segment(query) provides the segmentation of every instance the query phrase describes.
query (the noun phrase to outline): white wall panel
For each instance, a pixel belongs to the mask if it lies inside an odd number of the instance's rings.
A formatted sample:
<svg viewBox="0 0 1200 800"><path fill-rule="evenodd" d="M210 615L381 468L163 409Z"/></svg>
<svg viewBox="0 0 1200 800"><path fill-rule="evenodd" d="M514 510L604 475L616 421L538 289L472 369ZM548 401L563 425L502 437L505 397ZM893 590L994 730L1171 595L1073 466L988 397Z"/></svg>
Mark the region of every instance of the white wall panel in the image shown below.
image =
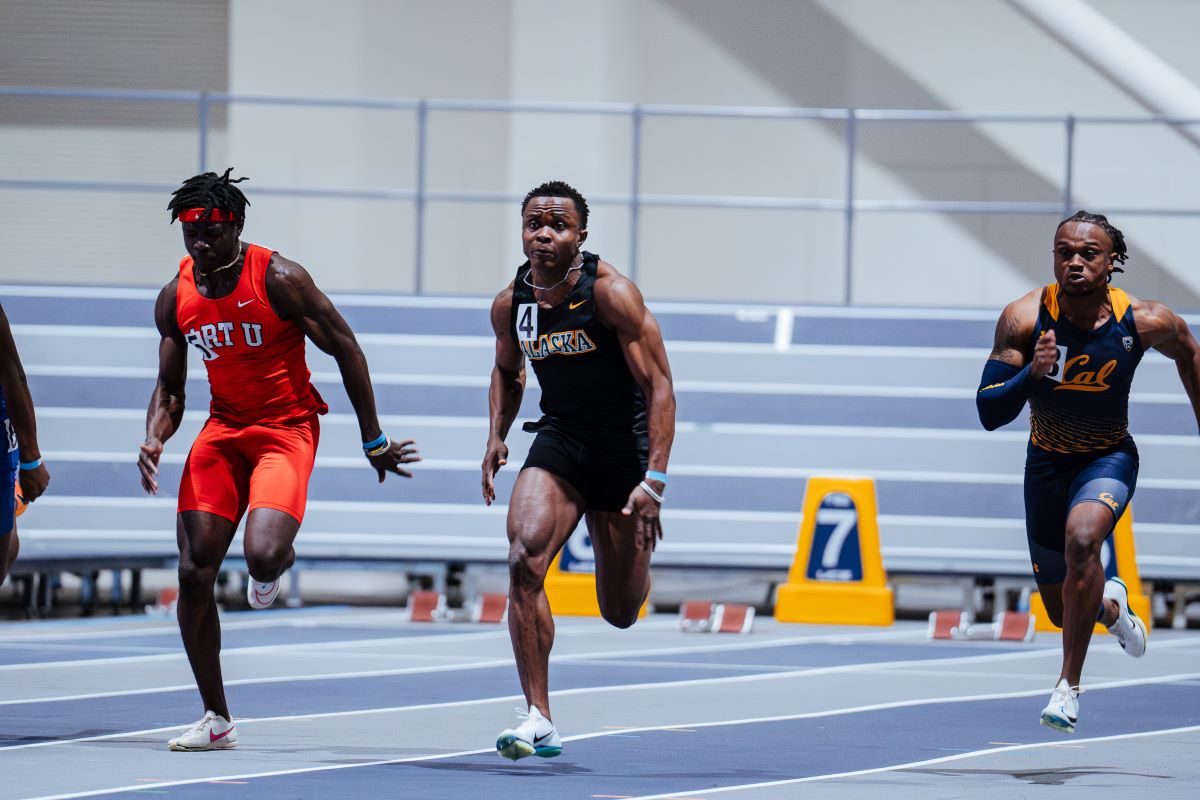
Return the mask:
<svg viewBox="0 0 1200 800"><path fill-rule="evenodd" d="M0 0L0 84L203 90L298 97L391 98L953 109L969 111L1134 113L1137 103L1002 0L800 0L631 0L547 5L533 0L448 0L441 2L254 0L185 4L132 0ZM339 265L321 280L335 289L406 291L415 286L416 208L406 200L282 198L267 188L413 191L417 184L415 112L214 105L207 164L250 176L248 236L313 265ZM838 303L845 283L843 221L838 213L646 207L637 237L638 277L650 297ZM1055 216L863 212L855 220L853 298L862 303L993 306L1048 278L1047 246ZM1062 191L1064 143L1057 125L862 123L858 140L858 200L1057 201ZM430 191L522 194L541 180L562 177L593 197L628 193L633 159L629 120L618 117L432 111L429 117L426 186ZM175 185L199 164L194 109L189 106L0 98L0 179L71 179ZM844 194L845 146L842 122L645 119L640 180L643 193L840 198ZM1191 141L1171 131L1080 125L1076 149L1075 203L1097 211L1125 207L1200 207L1200 153ZM75 219L68 235L51 210L101 199L97 194L5 189L0 195L19 261L31 257L20 241L64 240L64 253L88 254L73 238L108 243L114 224L124 225L128 249L155 254L89 268L90 280L106 283L157 282L159 262L179 256L177 231L157 232L165 196L105 195L93 218ZM424 290L491 295L521 259L516 204L430 202L426 208ZM1134 257L1122 283L1136 293L1200 309L1200 278L1188 271L1190 221L1113 216L1129 234ZM1200 4L1163 0L1096 0L1091 4L1193 79L1200 80L1200 60L1187 33L1200 27ZM595 203L590 246L629 271L632 232L625 207ZM731 283L723 277L732 263L754 264L755 280ZM44 280L76 280L78 267L45 269ZM0 262L0 280L13 280L22 267Z"/></svg>

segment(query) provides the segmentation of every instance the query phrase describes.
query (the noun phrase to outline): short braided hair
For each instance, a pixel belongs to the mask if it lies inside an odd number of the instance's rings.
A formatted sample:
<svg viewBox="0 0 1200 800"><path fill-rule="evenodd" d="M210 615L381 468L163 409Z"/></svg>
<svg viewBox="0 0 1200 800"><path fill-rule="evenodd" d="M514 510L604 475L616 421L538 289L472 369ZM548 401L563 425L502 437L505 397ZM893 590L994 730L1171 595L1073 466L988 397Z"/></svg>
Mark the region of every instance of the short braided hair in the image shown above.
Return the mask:
<svg viewBox="0 0 1200 800"><path fill-rule="evenodd" d="M210 212L215 209L219 209L231 212L239 222L245 219L245 209L250 203L241 190L234 185L247 179L243 177L235 179L230 177L233 168L229 167L221 176L214 172L207 172L191 177L184 181L180 188L174 191L168 205L173 223L181 211L191 208L203 208Z"/></svg>
<svg viewBox="0 0 1200 800"><path fill-rule="evenodd" d="M1121 264L1125 263L1128 258L1127 246L1122 231L1111 224L1105 215L1092 213L1085 210L1079 210L1075 214L1059 223L1058 228L1069 222L1084 222L1100 226L1106 233L1112 242L1115 261ZM1125 272L1121 268L1114 265L1113 272Z"/></svg>
<svg viewBox="0 0 1200 800"><path fill-rule="evenodd" d="M580 192L566 182L559 180L552 180L544 183L529 191L521 203L522 214L530 201L537 197L555 197L572 199L580 218L580 230L586 230L588 220L588 204Z"/></svg>

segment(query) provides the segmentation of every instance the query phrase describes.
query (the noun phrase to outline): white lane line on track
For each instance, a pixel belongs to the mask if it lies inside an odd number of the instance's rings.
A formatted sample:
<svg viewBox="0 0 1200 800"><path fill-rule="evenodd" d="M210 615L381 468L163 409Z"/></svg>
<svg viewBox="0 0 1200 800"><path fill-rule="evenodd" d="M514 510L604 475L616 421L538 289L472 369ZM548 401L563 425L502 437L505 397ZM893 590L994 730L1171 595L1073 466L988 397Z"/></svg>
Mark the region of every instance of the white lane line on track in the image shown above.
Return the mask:
<svg viewBox="0 0 1200 800"><path fill-rule="evenodd" d="M821 634L778 638L766 641L746 640L727 644L719 643L605 652L605 656L611 658L674 655L700 652L729 651L786 647L798 644L829 643L850 644L874 641L900 640L923 641L926 637L925 628L914 627L910 630ZM318 645L324 653L331 647L357 648L402 643L454 642L504 637L507 631L488 631L295 643L224 649L226 655L280 651L299 652ZM108 659L85 659L0 665L0 671L41 670L46 668L109 665L137 662L151 662L183 657L183 653L119 657ZM139 631L98 631L66 632L46 637L61 640L132 635L160 635L174 632L174 627ZM1200 639L1182 637L1154 643L1156 648L1179 648L1200 645ZM590 635L584 628L563 627L558 633L559 638ZM38 644L37 637L0 637L0 643ZM269 621L237 622L231 624L245 628L291 624ZM652 621L643 622L639 630L657 627L675 629L674 620L656 626ZM590 658L590 654L553 656L554 661ZM1051 651L1020 650L1013 654Z"/></svg>
<svg viewBox="0 0 1200 800"><path fill-rule="evenodd" d="M403 608L374 612L342 611L321 612L319 607L296 609L277 608L264 611L232 611L221 614L222 630L239 630L263 628L293 628L300 629L357 627L422 631L416 638L426 639L431 636L424 631L456 630L459 636L486 636L497 629L491 628L464 629L464 625L457 623L434 623L412 624ZM72 641L79 639L171 634L178 633L178 625L174 617L154 617L147 615L104 618L95 617L76 620L22 621L9 626L12 631L30 629L32 633L0 632L0 642L52 640ZM643 620L642 626L652 626L653 620ZM444 634L436 638L444 638L450 634ZM571 634L576 629L566 628Z"/></svg>
<svg viewBox="0 0 1200 800"><path fill-rule="evenodd" d="M511 658L488 660L479 660L467 663L431 665L383 670L325 674L277 676L260 678L225 680L224 686L256 685L278 683L298 683L325 680L335 680L397 676L409 674L427 674L508 666L514 664ZM178 685L108 692L100 692L74 695L0 701L0 706L11 705L20 705L142 695L195 690L194 684L176 684ZM0 753L8 748L0 747Z"/></svg>
<svg viewBox="0 0 1200 800"><path fill-rule="evenodd" d="M830 780L911 769L1007 752L1069 746L1081 746L1086 744L1160 736L1200 731L1200 725L1096 737L1015 745L977 750L926 760L860 770L741 785L681 791L670 793L632 797L628 800L664 800L687 797L694 800L709 795L734 791Z"/></svg>
<svg viewBox="0 0 1200 800"><path fill-rule="evenodd" d="M381 677L427 672L462 671L514 664L512 658L464 660L459 659L458 663L364 671L276 676L230 680L225 682L225 686ZM628 663L647 663L633 661L637 656L753 649L753 645L746 643L734 643L726 645L716 643L709 645L661 649L654 651L606 651L602 653L582 653L551 656L551 663L591 663L595 658L610 660L623 657L631 659ZM0 701L0 706L141 695L194 689L192 684L184 684L125 690L5 700ZM784 644L843 643L862 642L864 633L827 636L795 637L784 640ZM401 641L424 641L437 642L447 640L449 636L433 637L409 637ZM559 632L559 637L587 635L582 631L568 630ZM498 638L508 632L490 631L477 637ZM889 634L865 635L866 638L898 638L893 631ZM784 646L773 642L761 644L763 648ZM51 662L69 666L81 663L82 662ZM323 646L320 655L328 655L329 650ZM176 658L183 660L182 654L175 654ZM226 650L227 655L238 650ZM148 660L162 660L156 657ZM113 659L124 661L131 659Z"/></svg>
<svg viewBox="0 0 1200 800"><path fill-rule="evenodd" d="M0 643L30 643L46 640L71 641L93 638L131 637L174 634L178 633L178 623L172 618L157 619L147 616L137 617L89 618L80 623L86 627L73 629L69 621L52 621L43 628L39 622L20 622L20 629L32 629L32 633L0 633ZM227 631L265 628L292 628L296 629L337 628L356 626L379 628L400 627L395 623L408 622L404 611L366 612L308 613L308 610L288 610L279 615L277 611L259 612L232 612L234 617L226 616L221 619L222 630ZM254 619L238 618L253 614Z"/></svg>
<svg viewBox="0 0 1200 800"><path fill-rule="evenodd" d="M84 651L95 651L125 653L135 653L155 655L166 653L178 653L178 645L148 646L118 645L88 644L44 641L6 641L5 645L6 649L27 649L68 652L73 653Z"/></svg>
<svg viewBox="0 0 1200 800"><path fill-rule="evenodd" d="M749 724L773 721L814 718L904 707L1037 696L1045 692L1039 690L972 696L932 698L838 709L794 715L726 721L625 728L564 737L565 742L640 732ZM348 764L327 765L262 772L214 776L174 781L167 781L27 798L23 800L68 800L142 789L153 789L217 781L240 780L436 760L493 752L490 748L396 759L377 760ZM713 789L683 791L642 797L636 800L655 800L707 793L723 792L738 789L806 782L903 769L961 759L984 754L1050 746L1061 746L1062 742L1047 742L975 751L929 760L849 772ZM1200 725L1180 728L1073 740L1075 744L1200 730ZM1138 679L1094 685L1094 689L1172 682L1179 678L1192 679L1199 677L1200 672L1181 676L1162 676L1150 679ZM330 715L266 718L257 720L239 719L238 724L253 721L324 718ZM449 705L472 705L506 699L493 698L486 701L470 701L463 703L435 704L410 708L431 708ZM177 730L185 725L177 727L142 731L123 735L128 736ZM86 740L117 738L110 735ZM389 709L378 709L368 713L381 713Z"/></svg>
<svg viewBox="0 0 1200 800"><path fill-rule="evenodd" d="M508 637L507 631L487 631L487 632L361 639L269 645L223 649L223 654L246 654L284 652L303 654L313 648L318 648L318 652L328 654L333 647L352 649L400 644L458 641ZM85 666L89 667L125 664L133 662L151 662L185 658L184 654L178 651L170 654L119 657L104 659L87 659L0 665L0 671L43 670L54 668Z"/></svg>
<svg viewBox="0 0 1200 800"><path fill-rule="evenodd" d="M906 667L922 664L972 663L1011 660L1022 653L1005 653L937 659L908 660L889 662L861 663L790 671L779 673L746 675L586 687L551 691L551 697L560 697L628 691L655 690L782 680L841 673L870 671L892 667ZM335 718L468 705L522 699L515 695L467 701L448 701L441 703L290 715L261 718L237 718L237 722ZM188 726L181 725L157 728L143 731L123 732L71 739L55 740L0 747L0 755L11 751L73 744L179 730ZM1024 651L1024 654L1045 655L1057 655L1061 651L1055 650ZM1025 695L1044 693L1043 689L1025 691ZM1158 682L1162 679L1148 679L1143 682ZM448 666L443 671L449 671L454 667Z"/></svg>
<svg viewBox="0 0 1200 800"><path fill-rule="evenodd" d="M642 650L611 651L551 656L552 663L604 663L624 658L626 664L644 666L649 663L638 659L651 656L777 648L805 644L859 644L877 640L923 640L926 634L915 629L911 631L895 631L791 637L765 642L718 643ZM511 658L463 660L470 657L455 657L457 663L377 670L274 676L225 681L227 686L351 679L490 668L512 664ZM933 664L1024 659L1059 654L1059 649L1025 648L1009 653L954 656L947 659L919 659L914 661L870 662L798 670L784 666L769 672L770 666L753 667L765 672L764 677L820 674L851 669L887 668L907 672L904 667L912 664L915 672L936 672L919 668ZM131 696L192 690L190 683L125 690L0 700L0 706ZM426 642L457 641L474 638L500 638L505 632L489 631L485 633L403 638L385 641ZM1181 638L1156 644L1156 649L1200 646L1200 640ZM163 656L92 659L91 663L165 660ZM597 687L594 691L662 686L661 682L619 687ZM303 654L311 645L276 645L271 648L290 648ZM585 630L560 630L560 637L588 635ZM328 655L328 647L342 642L321 643L320 655ZM45 662L53 665L74 666L85 662ZM261 648L243 648L225 653L256 651ZM562 694L574 693L579 690L563 690ZM169 657L182 660L181 653Z"/></svg>
<svg viewBox="0 0 1200 800"><path fill-rule="evenodd" d="M692 722L660 726L629 727L619 729L623 733L632 733L680 728L703 728L820 718L918 706L973 702L1041 696L1045 694L1044 688L1017 691L932 698L910 699L800 713L719 721ZM1200 677L1200 673L1182 673L1169 675L1125 679L1086 685L1085 690L1097 690L1169 683L1186 683ZM580 740L610 735L606 732L594 732L562 738L568 741Z"/></svg>

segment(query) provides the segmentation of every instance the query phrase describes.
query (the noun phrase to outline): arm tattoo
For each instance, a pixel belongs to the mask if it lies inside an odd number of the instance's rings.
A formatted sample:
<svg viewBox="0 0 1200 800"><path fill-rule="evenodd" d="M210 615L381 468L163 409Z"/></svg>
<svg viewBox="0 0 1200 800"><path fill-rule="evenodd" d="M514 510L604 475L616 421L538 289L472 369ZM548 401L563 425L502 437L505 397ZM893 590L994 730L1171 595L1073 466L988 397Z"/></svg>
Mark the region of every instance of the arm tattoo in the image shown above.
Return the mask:
<svg viewBox="0 0 1200 800"><path fill-rule="evenodd" d="M998 320L994 346L989 358L994 359L1002 359L1008 350L1023 353L1022 334L1021 327L1015 315L1005 311Z"/></svg>

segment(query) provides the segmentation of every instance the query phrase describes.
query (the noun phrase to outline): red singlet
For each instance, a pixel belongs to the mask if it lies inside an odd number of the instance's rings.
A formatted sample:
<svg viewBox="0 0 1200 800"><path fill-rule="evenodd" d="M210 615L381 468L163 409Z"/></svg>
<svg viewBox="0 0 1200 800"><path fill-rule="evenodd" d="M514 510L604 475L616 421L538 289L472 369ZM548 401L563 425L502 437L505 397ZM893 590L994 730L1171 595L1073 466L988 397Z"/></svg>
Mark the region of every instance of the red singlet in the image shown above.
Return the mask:
<svg viewBox="0 0 1200 800"><path fill-rule="evenodd" d="M181 481L178 510L211 512L237 523L248 508L265 507L285 511L300 521L304 512L308 485L319 435L316 416L329 410L312 383L305 359L305 337L298 326L277 316L266 298L265 275L273 251L254 245L248 245L239 282L230 295L214 300L200 296L196 287L192 258L181 260L176 305L177 323L186 340L199 351L207 369L211 393L210 418L192 446Z"/></svg>

